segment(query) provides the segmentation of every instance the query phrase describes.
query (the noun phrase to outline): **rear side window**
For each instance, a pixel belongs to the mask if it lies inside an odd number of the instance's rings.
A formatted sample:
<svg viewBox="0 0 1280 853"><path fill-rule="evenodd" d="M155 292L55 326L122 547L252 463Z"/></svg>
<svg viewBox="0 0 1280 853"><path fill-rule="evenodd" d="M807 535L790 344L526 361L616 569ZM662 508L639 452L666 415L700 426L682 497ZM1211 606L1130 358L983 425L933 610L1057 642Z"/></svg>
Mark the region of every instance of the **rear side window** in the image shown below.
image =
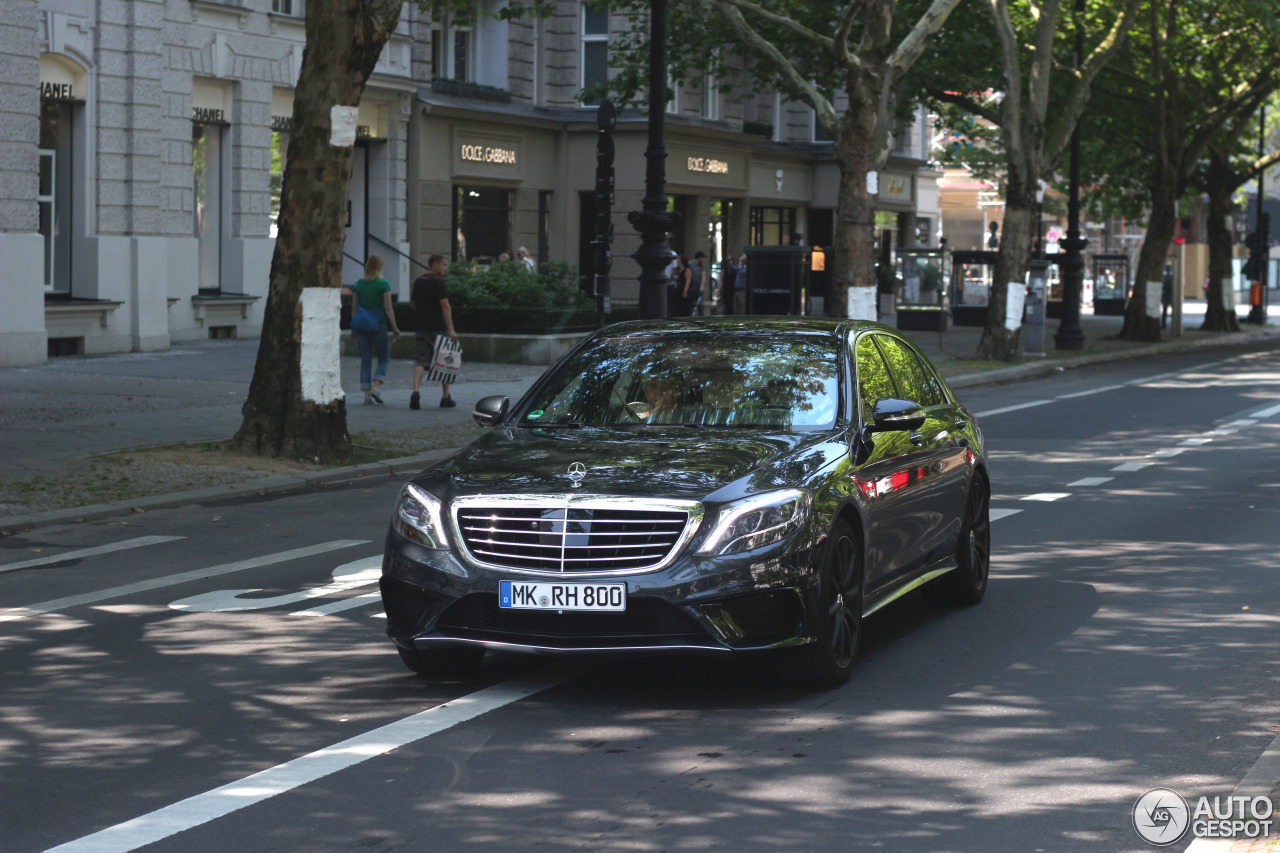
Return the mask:
<svg viewBox="0 0 1280 853"><path fill-rule="evenodd" d="M940 384L930 369L922 363L917 354L904 343L892 337L882 335L877 337L886 361L903 397L925 407L940 405L947 401Z"/></svg>
<svg viewBox="0 0 1280 853"><path fill-rule="evenodd" d="M856 366L859 401L864 422L870 422L875 400L882 398L893 398L898 396L893 380L872 335L864 335L856 342Z"/></svg>

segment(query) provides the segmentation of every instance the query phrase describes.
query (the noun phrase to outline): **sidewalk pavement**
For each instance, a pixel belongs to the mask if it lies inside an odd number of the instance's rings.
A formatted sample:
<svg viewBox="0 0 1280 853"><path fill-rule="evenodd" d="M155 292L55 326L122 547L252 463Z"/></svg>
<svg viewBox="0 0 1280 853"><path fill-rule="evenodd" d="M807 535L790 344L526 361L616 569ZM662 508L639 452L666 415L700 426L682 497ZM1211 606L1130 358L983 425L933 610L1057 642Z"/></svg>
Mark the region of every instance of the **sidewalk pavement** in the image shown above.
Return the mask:
<svg viewBox="0 0 1280 853"><path fill-rule="evenodd" d="M242 423L240 409L254 370L258 340L228 340L178 344L166 352L59 358L39 367L0 369L0 484L73 475L98 454L183 443L215 442L230 438ZM348 391L347 423L353 436L368 431L403 433L435 448L431 453L410 449L403 458L345 468L301 472L101 504L20 515L8 515L8 506L0 501L0 530L16 530L74 519L98 518L144 508L196 503L236 491L240 493L291 491L356 477L413 471L450 451L440 447L441 441L465 441L474 403L493 393L518 398L544 370L542 366L468 363L454 389L457 408L439 409L439 386L423 387L421 411L408 409L412 369L407 361L393 360L384 392L385 406L360 406L358 357L341 358L343 387ZM1197 331L1203 317L1203 301L1187 303L1184 335L1158 344L1138 344L1116 340L1123 318L1081 316L1086 345L1081 352L1055 350L1053 337L1059 322L1051 319L1046 326L1046 356L995 369L972 360L982 329L954 326L943 332L906 332L957 388L1020 379L1063 368L1213 344L1232 344L1277 331L1268 327L1243 326L1243 334L1209 334Z"/></svg>

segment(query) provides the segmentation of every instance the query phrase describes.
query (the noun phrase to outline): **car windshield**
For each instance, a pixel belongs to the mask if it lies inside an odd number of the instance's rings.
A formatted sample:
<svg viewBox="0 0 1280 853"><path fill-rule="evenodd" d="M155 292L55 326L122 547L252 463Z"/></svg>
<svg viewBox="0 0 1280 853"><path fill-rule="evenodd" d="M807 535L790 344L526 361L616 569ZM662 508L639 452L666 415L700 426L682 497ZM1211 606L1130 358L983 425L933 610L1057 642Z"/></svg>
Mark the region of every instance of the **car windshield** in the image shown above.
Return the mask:
<svg viewBox="0 0 1280 853"><path fill-rule="evenodd" d="M834 337L779 332L771 335L702 333L642 334L601 338L590 344L557 370L522 413L521 425L663 425L743 427L818 428L834 426L838 403L837 347Z"/></svg>

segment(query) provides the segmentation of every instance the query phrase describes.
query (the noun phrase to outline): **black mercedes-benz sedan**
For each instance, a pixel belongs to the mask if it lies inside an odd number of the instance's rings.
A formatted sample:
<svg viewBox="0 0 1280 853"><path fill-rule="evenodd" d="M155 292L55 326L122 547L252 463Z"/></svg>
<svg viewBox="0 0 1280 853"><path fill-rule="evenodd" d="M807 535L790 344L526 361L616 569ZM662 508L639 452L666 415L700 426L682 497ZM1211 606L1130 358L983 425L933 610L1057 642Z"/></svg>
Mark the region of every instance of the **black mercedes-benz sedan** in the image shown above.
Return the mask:
<svg viewBox="0 0 1280 853"><path fill-rule="evenodd" d="M864 618L919 586L932 601L974 605L986 592L989 561L989 483L980 427L921 353L896 331L876 323L792 318L717 317L666 322L631 322L610 326L582 341L513 405L503 396L482 399L472 415L491 430L464 450L424 470L402 489L388 533L381 586L390 635L406 665L422 674L459 674L478 664L488 648L563 653L723 652L754 656L787 680L814 685L838 685L850 675Z"/></svg>

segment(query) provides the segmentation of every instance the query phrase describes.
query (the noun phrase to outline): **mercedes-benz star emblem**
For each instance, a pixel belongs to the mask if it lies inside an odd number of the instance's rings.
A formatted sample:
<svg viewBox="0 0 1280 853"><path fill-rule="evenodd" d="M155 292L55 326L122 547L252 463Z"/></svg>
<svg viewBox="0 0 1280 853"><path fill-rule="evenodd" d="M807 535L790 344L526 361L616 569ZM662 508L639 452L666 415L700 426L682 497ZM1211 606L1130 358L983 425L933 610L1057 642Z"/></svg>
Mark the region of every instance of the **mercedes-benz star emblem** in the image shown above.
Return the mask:
<svg viewBox="0 0 1280 853"><path fill-rule="evenodd" d="M573 462L568 469L568 476L572 482L572 486L576 488L580 487L581 483L585 476L587 471L586 466L580 462Z"/></svg>

